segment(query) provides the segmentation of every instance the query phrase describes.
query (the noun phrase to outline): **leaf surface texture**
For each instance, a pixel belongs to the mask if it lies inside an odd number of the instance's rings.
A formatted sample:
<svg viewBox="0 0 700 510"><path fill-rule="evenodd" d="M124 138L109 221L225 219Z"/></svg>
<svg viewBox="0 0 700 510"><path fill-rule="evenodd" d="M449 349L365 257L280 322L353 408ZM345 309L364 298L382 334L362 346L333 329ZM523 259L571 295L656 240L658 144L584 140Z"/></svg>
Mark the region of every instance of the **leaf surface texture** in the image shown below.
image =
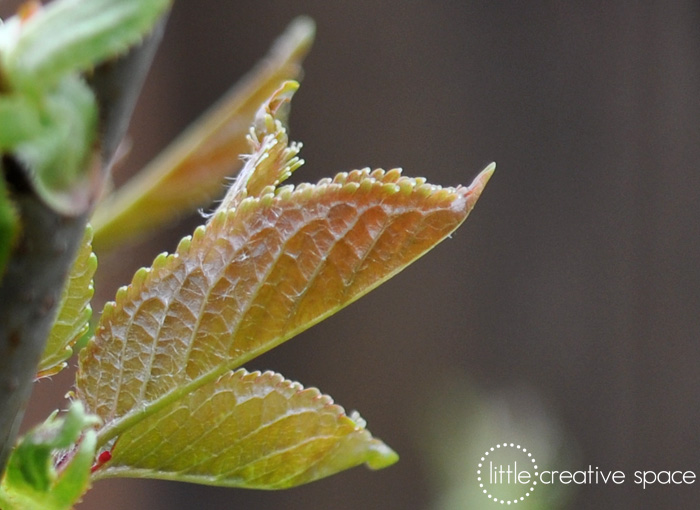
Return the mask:
<svg viewBox="0 0 700 510"><path fill-rule="evenodd" d="M379 440L372 438L360 416L348 417L340 406L314 388L307 389L272 372L250 373L241 368L205 385L144 420L121 436L111 452L111 460L96 473L96 478L122 476L168 479L223 486L264 489L278 489L307 483L365 462L374 468L380 468L397 461L397 455Z"/></svg>
<svg viewBox="0 0 700 510"><path fill-rule="evenodd" d="M486 168L470 187L444 188L402 175L400 170L364 169L340 174L312 185L279 186L301 163L296 154L301 146L289 143L284 125L276 117L297 87L285 83L260 111L248 138L252 152L236 181L207 223L181 242L175 253L159 255L150 268L138 271L130 285L119 290L114 302L106 305L93 338L81 353L75 395L105 423L97 432L98 448L112 448L122 459L121 467L134 462L131 468L214 478L224 475L224 484L255 485L259 470L243 481L237 467L228 464L225 470L181 471L164 452L143 464L125 450L127 444L137 449L136 437L158 428L151 424L190 407L215 396L215 382L231 371L341 309L407 266L456 229L469 213L494 169ZM231 412L240 417L241 410L212 406L208 422L217 423ZM372 450L367 448L364 460L346 460L352 464L371 462ZM296 434L293 421L281 434ZM275 438L260 436L256 441L275 443ZM241 419L258 420L255 412ZM336 436L336 448L345 440Z"/></svg>

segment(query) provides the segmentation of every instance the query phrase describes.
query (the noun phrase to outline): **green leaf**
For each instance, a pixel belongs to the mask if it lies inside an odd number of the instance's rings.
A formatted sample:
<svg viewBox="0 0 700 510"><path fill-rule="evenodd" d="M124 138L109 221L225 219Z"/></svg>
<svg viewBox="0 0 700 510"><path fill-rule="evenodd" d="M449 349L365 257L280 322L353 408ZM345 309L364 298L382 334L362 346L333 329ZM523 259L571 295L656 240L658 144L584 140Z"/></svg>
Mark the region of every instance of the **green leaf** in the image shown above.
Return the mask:
<svg viewBox="0 0 700 510"><path fill-rule="evenodd" d="M38 367L37 378L52 376L65 368L67 359L73 354L72 346L87 333L92 312L90 302L94 292L93 277L97 267L97 259L92 251L91 242L93 233L92 228L88 225L85 235L67 281L62 295L58 314L48 338L47 344Z"/></svg>
<svg viewBox="0 0 700 510"><path fill-rule="evenodd" d="M80 402L73 402L66 415L58 418L55 413L45 422L28 433L19 443L10 457L0 488L0 507L4 510L68 510L78 501L89 485L89 477L96 444L95 432L91 429L100 422L95 416L85 414L83 406ZM55 465L58 459L61 465L59 470ZM74 445L80 438L80 445Z"/></svg>
<svg viewBox="0 0 700 510"><path fill-rule="evenodd" d="M22 142L26 141L38 133L42 130L41 121L37 110L26 97L18 96L0 96L0 125L2 128L0 131L0 149L4 151L12 149Z"/></svg>
<svg viewBox="0 0 700 510"><path fill-rule="evenodd" d="M0 118L3 128L0 138L0 150L11 154L23 164L37 192L46 203L59 212L72 215L84 212L90 205L96 192L93 188L91 159L97 124L97 109L93 95L83 80L76 76L66 76L53 88L44 93L40 102L31 100L28 96L16 92L0 97Z"/></svg>
<svg viewBox="0 0 700 510"><path fill-rule="evenodd" d="M454 231L469 214L494 168L484 170L471 187L444 188L402 176L400 170L358 170L308 185L275 187L298 163L298 145L286 145L287 133L281 122L273 117L279 94L265 108L250 137L252 152L237 182L209 221L180 243L175 254L158 256L150 269L138 270L130 286L120 289L114 302L106 305L93 338L81 352L75 391L89 411L101 417L105 425L98 431L98 447L108 447L134 427L234 369L341 309L400 271Z"/></svg>
<svg viewBox="0 0 700 510"><path fill-rule="evenodd" d="M53 87L67 74L88 70L99 62L115 57L139 42L149 31L170 5L170 0L56 0L24 18L15 17L7 21L6 34L2 41L3 61L6 77L16 90L45 90Z"/></svg>
<svg viewBox="0 0 700 510"><path fill-rule="evenodd" d="M89 192L90 186L90 160L97 127L97 108L91 91L80 78L73 76L66 76L55 89L46 92L42 106L42 129L29 139L17 145L12 152L24 164L31 176L37 191L48 204L60 212L71 211L82 212L88 208L93 194Z"/></svg>
<svg viewBox="0 0 700 510"><path fill-rule="evenodd" d="M145 168L113 194L105 198L98 206L92 219L95 230L95 246L97 250L109 248L153 229L183 214L209 205L212 200L220 196L224 178L235 173L241 166L239 155L247 151L246 135L258 108L286 80L299 77L301 73L301 62L310 48L314 33L314 24L308 17L295 19L275 44L265 59Z"/></svg>
<svg viewBox="0 0 700 510"><path fill-rule="evenodd" d="M169 0L56 0L44 8L26 9L0 26L0 75L2 79L2 95L0 99L0 119L3 129L0 139L0 148L18 159L29 175L36 191L45 203L61 214L75 216L88 211L101 188L97 175L101 166L95 145L98 120L97 104L94 95L79 74L106 60L116 56L141 40L170 5Z"/></svg>
<svg viewBox="0 0 700 510"><path fill-rule="evenodd" d="M379 440L373 439L359 416L348 417L340 406L334 405L331 399L314 388L307 389L272 372L250 373L241 369L206 384L144 420L124 433L111 451L112 458L94 474L94 479L121 476L167 479L241 488L275 489L301 485L366 462L375 470L392 464L399 456Z"/></svg>

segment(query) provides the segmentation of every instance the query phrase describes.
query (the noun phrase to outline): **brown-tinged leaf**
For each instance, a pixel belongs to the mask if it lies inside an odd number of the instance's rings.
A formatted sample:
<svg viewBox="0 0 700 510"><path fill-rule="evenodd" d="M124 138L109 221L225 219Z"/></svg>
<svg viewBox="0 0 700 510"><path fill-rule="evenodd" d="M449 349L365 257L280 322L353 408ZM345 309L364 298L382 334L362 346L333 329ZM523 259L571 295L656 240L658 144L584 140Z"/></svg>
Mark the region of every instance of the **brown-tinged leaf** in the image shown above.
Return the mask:
<svg viewBox="0 0 700 510"><path fill-rule="evenodd" d="M87 333L91 312L90 301L94 293L93 278L97 265L97 260L92 250L91 242L93 233L92 229L88 224L82 243L72 267L62 295L58 314L49 335L45 349L38 367L37 379L54 375L62 370L73 353L72 346Z"/></svg>
<svg viewBox="0 0 700 510"><path fill-rule="evenodd" d="M399 457L382 442L371 437L359 415L348 417L342 407L333 404L332 399L313 388L305 389L300 385L271 372L248 372L241 368L208 383L148 417L121 435L111 451L111 460L94 473L95 479L119 476L166 479L242 488L277 489L300 485L364 463L375 469L382 468L396 461Z"/></svg>
<svg viewBox="0 0 700 510"><path fill-rule="evenodd" d="M250 137L253 153L248 158L249 165L205 226L181 242L175 254L158 256L151 268L138 271L130 285L119 290L115 302L106 305L93 339L81 353L75 393L105 424L98 432L98 447L108 447L139 424L222 376L344 307L407 266L455 230L467 217L493 171L492 165L481 173L470 187L444 188L426 183L424 179L403 177L400 170L358 170L313 184L275 187L298 163L295 146L287 146L285 128L274 116L279 93L262 113Z"/></svg>
<svg viewBox="0 0 700 510"><path fill-rule="evenodd" d="M182 240L175 255L160 255L149 270L139 270L130 286L119 290L115 303L106 306L92 342L82 351L76 389L89 410L102 418L107 426L100 432L101 444L143 418L145 413L169 404L186 393L261 354L342 308L381 283L444 239L466 218L491 172L483 172L472 187L442 188L401 176L400 172L364 169L324 180L316 185L288 186L262 196L245 198L237 209L219 211L189 239Z"/></svg>
<svg viewBox="0 0 700 510"><path fill-rule="evenodd" d="M247 152L246 134L258 108L285 80L299 78L301 74L301 62L310 48L314 33L314 22L304 17L295 20L275 44L268 55L257 67L145 168L121 188L98 205L92 220L95 230L95 246L97 250L108 248L154 228L184 213L206 206L219 195L224 177L234 174L241 166L239 155Z"/></svg>

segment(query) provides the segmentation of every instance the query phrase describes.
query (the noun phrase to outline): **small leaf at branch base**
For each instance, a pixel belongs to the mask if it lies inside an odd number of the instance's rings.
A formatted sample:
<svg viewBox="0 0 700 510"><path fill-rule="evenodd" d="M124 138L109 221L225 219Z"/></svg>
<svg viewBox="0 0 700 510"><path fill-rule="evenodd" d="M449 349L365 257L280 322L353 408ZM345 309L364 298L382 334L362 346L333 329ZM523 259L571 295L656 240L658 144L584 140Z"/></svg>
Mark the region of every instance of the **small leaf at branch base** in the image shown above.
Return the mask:
<svg viewBox="0 0 700 510"><path fill-rule="evenodd" d="M145 419L120 436L111 452L112 459L94 473L93 478L129 476L187 481L211 485L263 489L278 489L300 485L364 463L375 469L390 465L398 459L396 453L379 440L373 438L364 427L364 419L347 417L344 410L313 388L307 389L272 372L261 373L238 370L209 383Z"/></svg>
<svg viewBox="0 0 700 510"><path fill-rule="evenodd" d="M72 346L87 333L92 310L89 304L94 292L93 278L97 265L97 260L91 248L92 228L88 225L85 235L67 281L62 295L58 314L48 338L47 344L38 368L37 379L54 375L66 367L66 361L72 354Z"/></svg>
<svg viewBox="0 0 700 510"><path fill-rule="evenodd" d="M73 402L67 414L61 417L52 416L21 439L11 456L0 486L0 507L4 510L69 510L80 498L88 488L90 480L90 470L96 446L96 434L92 428L100 422L95 416L85 414L81 402ZM75 446L75 450L70 454L70 458L58 471L54 466L55 458ZM74 445L80 438L80 444Z"/></svg>

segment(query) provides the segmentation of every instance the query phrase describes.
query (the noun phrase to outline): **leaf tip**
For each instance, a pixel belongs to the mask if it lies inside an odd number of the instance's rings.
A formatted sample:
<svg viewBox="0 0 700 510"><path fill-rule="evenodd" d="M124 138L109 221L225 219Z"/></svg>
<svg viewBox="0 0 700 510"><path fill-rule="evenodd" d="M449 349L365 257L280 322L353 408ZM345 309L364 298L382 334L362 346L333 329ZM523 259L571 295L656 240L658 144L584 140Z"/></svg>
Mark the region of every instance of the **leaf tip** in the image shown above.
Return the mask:
<svg viewBox="0 0 700 510"><path fill-rule="evenodd" d="M369 469L376 470L386 468L396 463L399 459L399 455L382 441L376 438L371 438L368 442L364 444L364 462ZM366 422L356 410L347 417L354 422L357 428L366 431Z"/></svg>
<svg viewBox="0 0 700 510"><path fill-rule="evenodd" d="M468 214L473 208L494 172L496 167L496 164L492 162L481 171L469 186L465 188L461 188L464 199L455 201L453 207L460 210L464 210Z"/></svg>
<svg viewBox="0 0 700 510"><path fill-rule="evenodd" d="M310 44L315 35L316 29L316 24L312 17L306 15L302 15L295 18L291 23L285 32L285 35L289 35L291 40L301 41L296 43L301 46L301 43Z"/></svg>
<svg viewBox="0 0 700 510"><path fill-rule="evenodd" d="M286 124L291 106L291 99L299 88L299 83L294 80L287 80L282 83L266 102L262 104L257 113L253 123L255 137L257 141L252 147L254 151L260 146L262 146L265 135L274 134L283 129L282 126Z"/></svg>
<svg viewBox="0 0 700 510"><path fill-rule="evenodd" d="M492 162L483 169L477 177L476 180L482 179L484 185L486 184L491 177L494 172L496 168L496 162Z"/></svg>
<svg viewBox="0 0 700 510"><path fill-rule="evenodd" d="M374 439L368 446L366 465L373 470L379 470L390 466L396 463L399 459L399 455L392 449L380 440Z"/></svg>
<svg viewBox="0 0 700 510"><path fill-rule="evenodd" d="M490 179L494 172L496 167L496 163L492 162L483 169L477 176L469 187L470 191L478 197L481 193Z"/></svg>

